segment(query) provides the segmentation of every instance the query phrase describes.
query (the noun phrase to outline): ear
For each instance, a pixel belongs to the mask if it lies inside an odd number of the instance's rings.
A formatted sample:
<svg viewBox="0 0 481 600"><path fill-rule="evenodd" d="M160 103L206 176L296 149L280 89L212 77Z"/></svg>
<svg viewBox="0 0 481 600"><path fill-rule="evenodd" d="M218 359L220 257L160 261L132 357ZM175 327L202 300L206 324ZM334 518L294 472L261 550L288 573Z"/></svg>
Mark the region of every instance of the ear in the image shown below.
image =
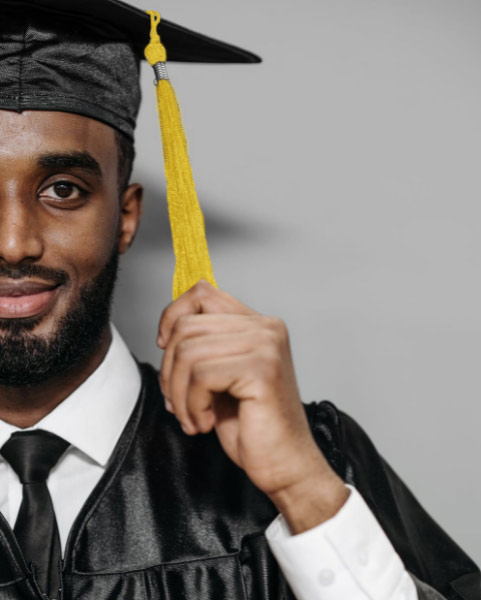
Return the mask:
<svg viewBox="0 0 481 600"><path fill-rule="evenodd" d="M120 254L125 253L133 242L139 225L142 213L143 187L139 184L130 184L121 196L121 219L118 249Z"/></svg>

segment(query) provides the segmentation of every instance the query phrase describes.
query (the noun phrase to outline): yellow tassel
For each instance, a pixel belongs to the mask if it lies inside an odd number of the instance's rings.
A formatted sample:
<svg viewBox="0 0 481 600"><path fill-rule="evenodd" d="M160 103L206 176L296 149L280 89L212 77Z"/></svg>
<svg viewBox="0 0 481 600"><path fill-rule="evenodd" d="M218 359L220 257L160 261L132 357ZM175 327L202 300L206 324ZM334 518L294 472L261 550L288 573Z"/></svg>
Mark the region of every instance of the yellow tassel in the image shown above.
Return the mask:
<svg viewBox="0 0 481 600"><path fill-rule="evenodd" d="M162 44L157 30L161 15L155 11L147 11L151 18L151 35L150 42L145 50L145 57L157 74L157 99L164 152L165 170L167 185L167 198L174 250L176 260L173 284L173 296L174 300L202 279L206 280L216 286L205 234L204 218L198 201L189 160L186 140L179 108L174 91L167 77L165 68L166 50Z"/></svg>

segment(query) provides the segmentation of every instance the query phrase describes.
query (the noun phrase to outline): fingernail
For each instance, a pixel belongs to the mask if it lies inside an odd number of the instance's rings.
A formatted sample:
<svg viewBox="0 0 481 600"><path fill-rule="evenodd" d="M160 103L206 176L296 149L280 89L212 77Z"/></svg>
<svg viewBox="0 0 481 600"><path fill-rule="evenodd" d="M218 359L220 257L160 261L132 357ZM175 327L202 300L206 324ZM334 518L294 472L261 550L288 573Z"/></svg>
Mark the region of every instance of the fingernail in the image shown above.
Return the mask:
<svg viewBox="0 0 481 600"><path fill-rule="evenodd" d="M165 398L165 407L168 412L173 413L174 413L174 410L173 405L169 399Z"/></svg>
<svg viewBox="0 0 481 600"><path fill-rule="evenodd" d="M160 348L164 348L164 342L162 336L159 336L157 339L157 344Z"/></svg>

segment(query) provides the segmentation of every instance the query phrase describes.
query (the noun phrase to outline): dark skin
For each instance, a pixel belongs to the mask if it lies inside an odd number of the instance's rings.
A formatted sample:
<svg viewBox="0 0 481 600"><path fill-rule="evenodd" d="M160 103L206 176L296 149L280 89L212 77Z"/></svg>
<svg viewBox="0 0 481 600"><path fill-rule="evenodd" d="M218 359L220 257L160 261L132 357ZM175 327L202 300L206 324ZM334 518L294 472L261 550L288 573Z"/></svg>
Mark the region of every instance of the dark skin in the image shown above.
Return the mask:
<svg viewBox="0 0 481 600"><path fill-rule="evenodd" d="M116 242L121 253L125 252L133 240L141 214L142 188L138 185L131 185L119 200L117 168L118 160L114 131L102 123L76 115L55 112L29 111L21 114L0 110L0 129L2 133L0 144L0 262L13 267L26 263L66 271L71 279L69 285L59 288L55 302L32 333L47 337L56 327L60 318L67 312L84 284L101 272ZM99 344L84 361L66 374L59 373L57 377L45 383L27 388L0 387L0 418L21 428L32 426L50 412L86 379L102 361L110 344L110 331L106 326ZM116 239L119 218L121 222L118 243Z"/></svg>
<svg viewBox="0 0 481 600"><path fill-rule="evenodd" d="M333 471L312 438L298 392L286 327L280 320L258 314L225 292L202 281L164 310L159 327L159 345L165 350L160 379L168 410L173 412L187 435L195 435L215 430L226 453L274 503L286 519L293 533L305 531L331 518L345 502L349 494L342 481ZM136 184L129 186L119 199L117 152L113 130L102 123L76 115L54 112L29 111L19 114L0 110L0 215L0 261L12 267L23 262L67 271L71 283L60 288L33 333L42 336L50 336L77 296L82 286L101 272L116 245L123 254L132 243L141 215L142 187ZM46 383L26 389L0 387L0 419L24 428L35 424L74 391L101 364L110 343L109 328L105 327L100 342L85 361L67 374L61 374ZM93 158L94 162L78 160L80 156ZM54 160L45 160L45 154L54 155ZM64 159L75 156L77 162Z"/></svg>

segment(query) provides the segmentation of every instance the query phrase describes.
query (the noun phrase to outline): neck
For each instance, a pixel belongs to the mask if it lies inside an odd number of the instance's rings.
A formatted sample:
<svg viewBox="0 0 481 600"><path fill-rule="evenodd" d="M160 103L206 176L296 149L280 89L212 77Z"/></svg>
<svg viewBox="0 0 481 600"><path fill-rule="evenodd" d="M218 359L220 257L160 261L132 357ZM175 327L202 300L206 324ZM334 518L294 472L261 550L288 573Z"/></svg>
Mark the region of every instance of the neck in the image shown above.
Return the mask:
<svg viewBox="0 0 481 600"><path fill-rule="evenodd" d="M54 409L73 392L94 372L104 359L111 342L111 334L108 324L103 331L99 342L88 356L69 370L43 383L30 386L13 387L0 385L0 419L10 424L23 429L35 425Z"/></svg>

